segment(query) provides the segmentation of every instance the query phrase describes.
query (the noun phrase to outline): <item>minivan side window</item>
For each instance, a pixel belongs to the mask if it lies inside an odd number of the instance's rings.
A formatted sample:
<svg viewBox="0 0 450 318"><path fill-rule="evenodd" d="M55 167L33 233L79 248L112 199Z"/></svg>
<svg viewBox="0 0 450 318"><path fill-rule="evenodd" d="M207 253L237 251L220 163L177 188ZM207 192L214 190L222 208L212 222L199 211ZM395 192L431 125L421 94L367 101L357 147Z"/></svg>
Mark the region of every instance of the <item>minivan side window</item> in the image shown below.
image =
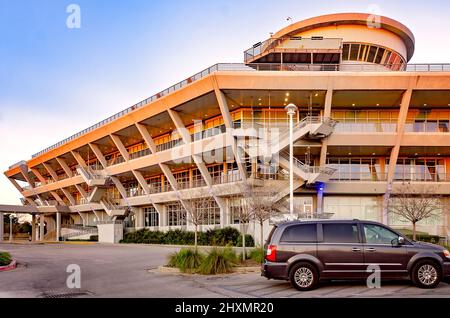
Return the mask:
<svg viewBox="0 0 450 318"><path fill-rule="evenodd" d="M323 241L326 243L359 243L358 226L357 224L343 223L335 223L333 224L322 224L323 232Z"/></svg>
<svg viewBox="0 0 450 318"><path fill-rule="evenodd" d="M301 224L303 225L298 225L287 227L283 233L280 242L289 243L310 243L317 242L317 224Z"/></svg>
<svg viewBox="0 0 450 318"><path fill-rule="evenodd" d="M364 234L366 239L366 243L369 244L376 244L391 245L393 241L399 238L399 236L395 233L387 229L387 228L376 225L370 224L364 224L363 226L364 230Z"/></svg>

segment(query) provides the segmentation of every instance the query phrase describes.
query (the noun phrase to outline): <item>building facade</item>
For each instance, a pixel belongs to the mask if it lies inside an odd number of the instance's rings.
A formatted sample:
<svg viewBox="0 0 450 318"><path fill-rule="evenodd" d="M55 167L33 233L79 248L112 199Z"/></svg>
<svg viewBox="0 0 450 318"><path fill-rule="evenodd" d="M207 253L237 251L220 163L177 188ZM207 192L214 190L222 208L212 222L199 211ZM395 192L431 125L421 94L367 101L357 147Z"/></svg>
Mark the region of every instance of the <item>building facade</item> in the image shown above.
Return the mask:
<svg viewBox="0 0 450 318"><path fill-rule="evenodd" d="M415 41L412 32L399 22L383 17L375 21L367 14L350 13L321 16L292 24L245 51L243 64L217 64L35 155L31 159L11 166L5 175L22 195L24 207L2 207L2 211L32 213L34 227L37 219L48 228L33 233L61 236L62 228L72 229L122 222L127 231L145 228L164 230L180 228L191 229L193 224L185 210L191 202L202 200L203 217L202 229L240 225L239 214L243 183L262 188L278 189L279 200L289 199L289 133L286 106L292 103L298 107L293 132L294 143L295 213L301 217L357 218L380 221L398 228L406 228L410 224L389 213L389 203L406 182L414 188L432 188L442 201L443 214L420 223L417 229L448 238L450 221L443 211L450 203L450 64L407 64L414 53ZM258 225L249 226L252 234L258 238Z"/></svg>

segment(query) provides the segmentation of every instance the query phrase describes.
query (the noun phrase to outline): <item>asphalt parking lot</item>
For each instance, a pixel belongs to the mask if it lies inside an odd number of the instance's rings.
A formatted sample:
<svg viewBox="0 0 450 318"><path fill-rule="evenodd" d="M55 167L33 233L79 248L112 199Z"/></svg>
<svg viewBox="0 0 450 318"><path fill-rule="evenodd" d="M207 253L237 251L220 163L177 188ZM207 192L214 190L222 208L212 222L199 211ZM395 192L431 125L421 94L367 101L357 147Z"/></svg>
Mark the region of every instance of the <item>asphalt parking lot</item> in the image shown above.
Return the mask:
<svg viewBox="0 0 450 318"><path fill-rule="evenodd" d="M15 245L1 244L0 249L10 252L20 265L15 271L0 272L0 297L42 297L46 298L65 297L169 297L181 298L252 297L258 298L273 297L305 298L316 297L443 297L450 298L450 285L443 283L435 290L418 289L408 282L385 282L380 289L368 289L364 283L346 282L337 282L323 283L317 290L301 293L290 287L289 282L267 280L257 273L237 274L209 277L197 275L186 275L162 273L156 270L160 265L164 265L169 254L176 250L176 248L133 245L71 245L59 244L37 245ZM81 289L67 289L66 280L69 275L66 271L67 265L78 264L81 270Z"/></svg>

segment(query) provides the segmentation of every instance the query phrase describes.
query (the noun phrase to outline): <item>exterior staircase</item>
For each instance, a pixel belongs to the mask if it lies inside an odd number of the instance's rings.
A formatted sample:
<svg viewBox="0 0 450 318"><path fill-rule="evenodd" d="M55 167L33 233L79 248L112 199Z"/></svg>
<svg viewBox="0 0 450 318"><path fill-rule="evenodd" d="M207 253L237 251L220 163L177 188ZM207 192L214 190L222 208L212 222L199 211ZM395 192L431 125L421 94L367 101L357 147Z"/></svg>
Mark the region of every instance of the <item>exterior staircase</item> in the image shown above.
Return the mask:
<svg viewBox="0 0 450 318"><path fill-rule="evenodd" d="M289 170L289 153L285 150L289 145L290 140L289 135L289 128L284 127L278 130L276 134L259 129L259 132L253 135L247 135L250 139L248 142L240 145L251 158L260 157L271 159L276 156L281 167ZM319 140L327 137L332 134L337 123L338 122L329 118L310 116L297 123L293 128L293 138L294 142L302 139L313 140ZM294 157L294 174L299 178L307 182L307 184L313 184L319 182L328 182L336 170L328 167L316 167L307 165ZM238 131L235 136L243 133Z"/></svg>
<svg viewBox="0 0 450 318"><path fill-rule="evenodd" d="M100 200L101 204L106 213L111 217L122 217L126 215L127 211L127 209L119 204L114 200L108 198L104 198Z"/></svg>
<svg viewBox="0 0 450 318"><path fill-rule="evenodd" d="M307 165L298 159L294 157L294 174L304 180L309 184L312 184L320 182L325 183L329 181L333 175L337 170L333 168L327 167L316 167ZM280 166L288 170L290 166L290 155L288 151L283 151L279 154L278 161Z"/></svg>
<svg viewBox="0 0 450 318"><path fill-rule="evenodd" d="M77 225L72 225L68 226L63 226L61 230L62 236L62 240L65 241L65 240L78 238L79 239L87 239L92 235L98 235L98 229L95 227L85 227Z"/></svg>
<svg viewBox="0 0 450 318"><path fill-rule="evenodd" d="M103 172L99 170L95 170L90 167L86 167L77 166L77 171L82 177L89 187L97 187L106 186L108 179L108 177L102 173Z"/></svg>

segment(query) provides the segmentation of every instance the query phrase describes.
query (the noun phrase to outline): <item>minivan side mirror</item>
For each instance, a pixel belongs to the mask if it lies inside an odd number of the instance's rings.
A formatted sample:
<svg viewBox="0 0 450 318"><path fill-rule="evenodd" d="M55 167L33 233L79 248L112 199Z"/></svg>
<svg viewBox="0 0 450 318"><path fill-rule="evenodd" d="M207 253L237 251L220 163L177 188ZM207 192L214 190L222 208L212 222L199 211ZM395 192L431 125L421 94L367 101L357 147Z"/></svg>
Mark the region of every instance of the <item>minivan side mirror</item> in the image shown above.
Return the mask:
<svg viewBox="0 0 450 318"><path fill-rule="evenodd" d="M396 239L393 239L391 243L392 243L393 246L401 246L405 244L405 240L403 236L402 238L401 236Z"/></svg>

